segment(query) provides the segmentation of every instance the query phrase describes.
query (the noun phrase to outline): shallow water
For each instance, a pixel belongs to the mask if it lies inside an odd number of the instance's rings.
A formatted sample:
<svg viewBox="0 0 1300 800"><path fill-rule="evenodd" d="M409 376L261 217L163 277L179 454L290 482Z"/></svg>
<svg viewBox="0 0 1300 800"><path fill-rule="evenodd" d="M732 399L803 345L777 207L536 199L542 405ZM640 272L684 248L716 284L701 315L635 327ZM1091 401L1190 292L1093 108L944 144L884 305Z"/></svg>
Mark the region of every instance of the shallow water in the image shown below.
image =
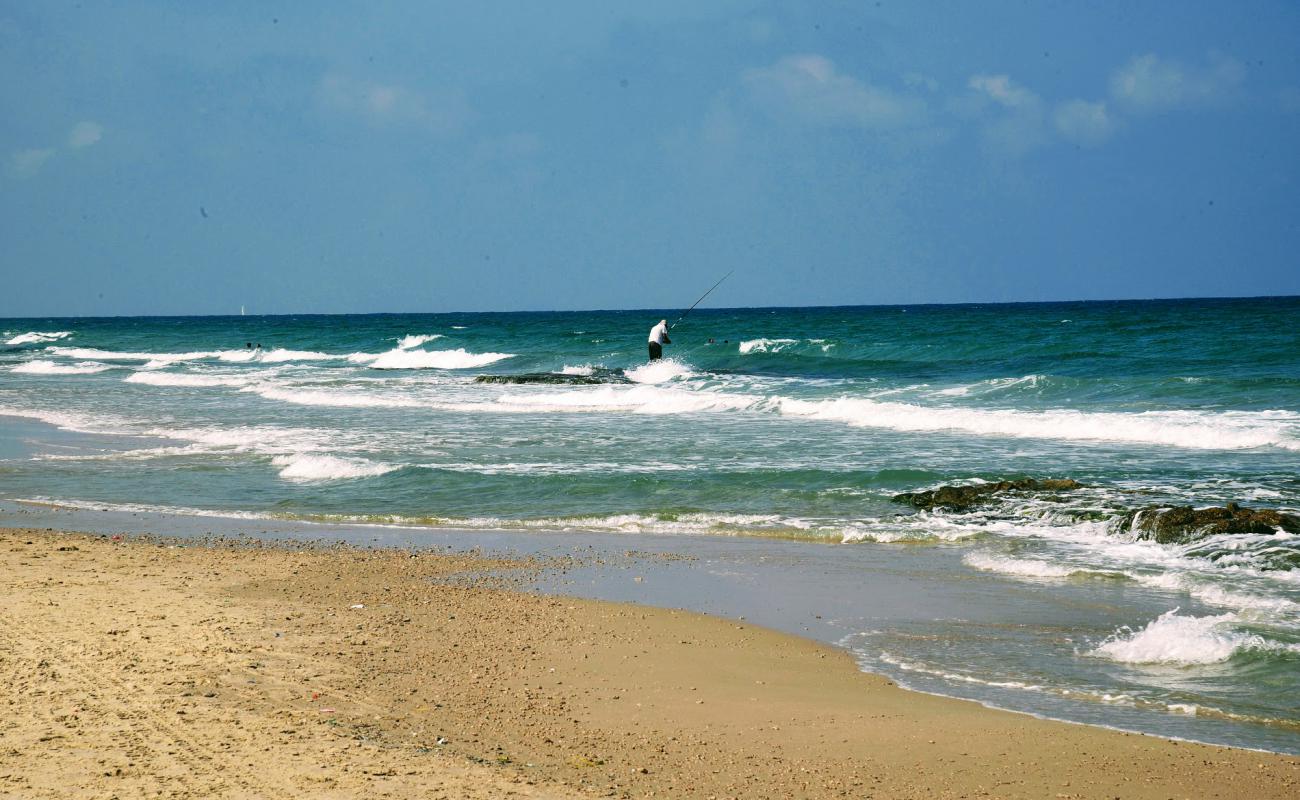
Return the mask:
<svg viewBox="0 0 1300 800"><path fill-rule="evenodd" d="M596 540L697 549L719 564L727 596L750 598L730 609L698 568L684 568L661 597L645 584L635 588L650 603L697 591L691 606L749 615L787 604L836 622L823 636L852 649L865 667L918 687L1070 719L1297 752L1300 699L1300 536L1221 536L1182 546L1139 541L1115 525L1123 511L1155 503L1300 508L1300 300L1262 300L697 311L675 330L667 361L646 365L644 337L662 312L0 321L0 462L0 498L208 519L214 513L248 520L384 523L419 528L400 536L469 538L563 530ZM896 492L1026 475L1076 478L1088 488L1054 497L1005 498L973 513L915 513L889 500ZM776 626L798 630L774 611Z"/></svg>

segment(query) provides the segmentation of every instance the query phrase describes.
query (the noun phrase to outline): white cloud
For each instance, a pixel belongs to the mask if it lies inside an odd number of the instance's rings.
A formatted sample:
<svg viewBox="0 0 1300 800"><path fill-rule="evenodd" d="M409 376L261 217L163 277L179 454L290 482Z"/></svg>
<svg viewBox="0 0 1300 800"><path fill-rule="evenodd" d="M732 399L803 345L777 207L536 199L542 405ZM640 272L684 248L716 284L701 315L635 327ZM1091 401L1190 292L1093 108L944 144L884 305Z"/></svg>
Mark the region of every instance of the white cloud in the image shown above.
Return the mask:
<svg viewBox="0 0 1300 800"><path fill-rule="evenodd" d="M82 121L73 126L68 137L68 146L74 149L84 148L99 142L103 133L103 128L100 124L89 121Z"/></svg>
<svg viewBox="0 0 1300 800"><path fill-rule="evenodd" d="M35 148L12 152L10 162L12 171L20 177L28 177L36 174L56 152L54 148Z"/></svg>
<svg viewBox="0 0 1300 800"><path fill-rule="evenodd" d="M1038 96L1023 87L1017 85L1006 75L973 75L968 82L970 88L987 96L1006 108L1026 108L1037 105L1039 101Z"/></svg>
<svg viewBox="0 0 1300 800"><path fill-rule="evenodd" d="M986 147L996 153L1009 156L1021 156L1046 142L1044 104L1037 94L1013 82L1008 75L990 75L978 74L969 78L968 85L973 94L968 102L956 104L963 114L984 118L981 133Z"/></svg>
<svg viewBox="0 0 1300 800"><path fill-rule="evenodd" d="M1055 127L1065 139L1080 145L1090 147L1097 146L1105 142L1114 132L1116 124L1108 112L1105 102L1090 102L1079 99L1057 104L1054 116Z"/></svg>
<svg viewBox="0 0 1300 800"><path fill-rule="evenodd" d="M1152 53L1135 58L1113 73L1110 85L1111 95L1119 103L1131 111L1153 113L1175 109L1211 106L1228 100L1244 78L1244 68L1235 60L1222 56L1213 56L1207 68L1190 67L1171 60L1162 59Z"/></svg>
<svg viewBox="0 0 1300 800"><path fill-rule="evenodd" d="M746 70L742 78L753 100L775 115L818 125L856 127L867 129L885 129L902 127L919 121L926 110L921 100L867 84L850 76L838 73L830 60L820 55L808 54L785 57L771 66Z"/></svg>
<svg viewBox="0 0 1300 800"><path fill-rule="evenodd" d="M317 88L317 98L321 105L333 111L358 116L373 124L380 125L410 124L441 132L450 132L461 129L473 115L463 97L457 92L446 92L434 100L422 93L396 84L384 84L335 75L326 75Z"/></svg>

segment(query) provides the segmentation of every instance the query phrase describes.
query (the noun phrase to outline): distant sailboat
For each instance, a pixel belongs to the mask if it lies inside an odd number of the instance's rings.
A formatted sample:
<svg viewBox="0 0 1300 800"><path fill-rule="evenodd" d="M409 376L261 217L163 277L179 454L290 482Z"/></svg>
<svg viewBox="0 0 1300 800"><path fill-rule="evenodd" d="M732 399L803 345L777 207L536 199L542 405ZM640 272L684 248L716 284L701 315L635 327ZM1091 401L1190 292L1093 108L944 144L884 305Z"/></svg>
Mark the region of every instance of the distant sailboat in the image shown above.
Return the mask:
<svg viewBox="0 0 1300 800"><path fill-rule="evenodd" d="M240 313L241 317L245 315L245 309L244 305L241 305Z"/></svg>

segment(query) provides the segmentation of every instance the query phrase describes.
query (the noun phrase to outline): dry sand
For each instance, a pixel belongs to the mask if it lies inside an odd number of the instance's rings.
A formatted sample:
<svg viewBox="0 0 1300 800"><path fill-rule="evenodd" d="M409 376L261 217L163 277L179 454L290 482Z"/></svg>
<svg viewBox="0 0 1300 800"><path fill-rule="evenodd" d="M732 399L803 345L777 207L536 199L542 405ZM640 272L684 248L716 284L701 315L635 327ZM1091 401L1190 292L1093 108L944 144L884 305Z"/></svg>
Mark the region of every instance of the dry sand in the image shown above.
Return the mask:
<svg viewBox="0 0 1300 800"><path fill-rule="evenodd" d="M266 797L771 797L1294 798L1300 795L1300 759L1192 744L1047 721L900 690L884 679L860 673L846 653L734 621L681 612L529 595L466 574L494 567L538 568L452 555L172 543L0 529L0 798Z"/></svg>

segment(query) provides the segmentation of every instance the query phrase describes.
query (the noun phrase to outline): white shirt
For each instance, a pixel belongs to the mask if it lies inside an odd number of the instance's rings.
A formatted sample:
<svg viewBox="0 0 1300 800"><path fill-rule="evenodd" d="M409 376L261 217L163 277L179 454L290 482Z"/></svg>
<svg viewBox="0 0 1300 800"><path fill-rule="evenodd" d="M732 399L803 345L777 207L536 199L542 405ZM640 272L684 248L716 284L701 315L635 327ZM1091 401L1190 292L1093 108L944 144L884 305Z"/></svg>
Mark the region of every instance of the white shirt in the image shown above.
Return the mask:
<svg viewBox="0 0 1300 800"><path fill-rule="evenodd" d="M668 329L666 321L662 321L655 326L650 330L648 341L656 343L663 344L668 340Z"/></svg>

